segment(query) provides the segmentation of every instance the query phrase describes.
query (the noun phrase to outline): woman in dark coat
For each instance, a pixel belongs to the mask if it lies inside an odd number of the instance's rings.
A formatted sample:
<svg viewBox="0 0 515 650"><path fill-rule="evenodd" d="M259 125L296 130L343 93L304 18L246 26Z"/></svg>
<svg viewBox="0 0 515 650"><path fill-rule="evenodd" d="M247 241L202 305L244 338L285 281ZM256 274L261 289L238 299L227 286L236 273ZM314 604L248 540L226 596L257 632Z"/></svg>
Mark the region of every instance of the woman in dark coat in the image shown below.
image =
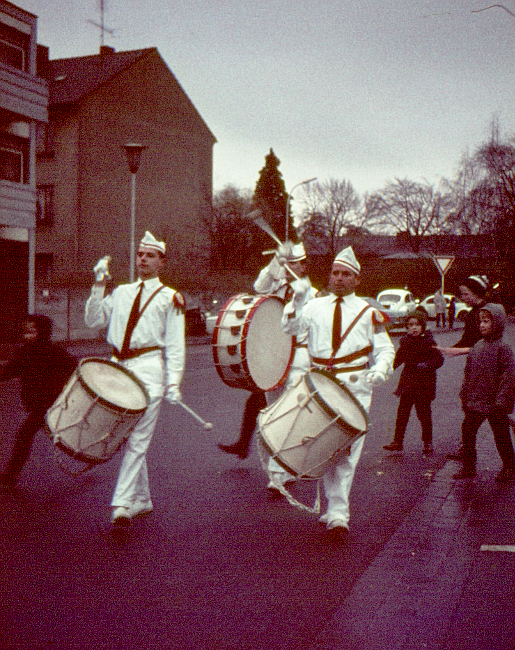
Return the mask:
<svg viewBox="0 0 515 650"><path fill-rule="evenodd" d="M407 316L407 326L408 332L401 340L394 362L394 369L404 364L397 389L394 394L400 397L393 442L382 447L388 451L401 451L403 447L403 441L412 408L414 406L422 428L423 453L427 455L433 453L432 438L432 423L431 402L435 399L436 391L437 369L442 365L444 360L442 354L435 348L436 344L431 332L426 330L426 313L420 310L416 310Z"/></svg>

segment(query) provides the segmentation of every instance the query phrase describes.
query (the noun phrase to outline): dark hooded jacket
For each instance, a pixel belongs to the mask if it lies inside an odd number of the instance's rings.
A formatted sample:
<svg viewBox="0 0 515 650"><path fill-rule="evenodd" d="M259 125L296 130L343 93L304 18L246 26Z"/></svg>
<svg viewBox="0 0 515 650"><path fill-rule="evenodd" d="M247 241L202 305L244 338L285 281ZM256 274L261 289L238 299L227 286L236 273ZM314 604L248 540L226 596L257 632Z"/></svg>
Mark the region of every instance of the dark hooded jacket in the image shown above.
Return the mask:
<svg viewBox="0 0 515 650"><path fill-rule="evenodd" d="M46 326L48 320L41 316L38 322L38 336L35 341L26 342L15 353L9 363L0 370L0 380L7 380L19 377L21 386L20 391L21 398L25 408L29 412L44 412L51 406L74 371L77 364L76 360L65 350L60 346L50 341L51 329Z"/></svg>
<svg viewBox="0 0 515 650"><path fill-rule="evenodd" d="M430 400L435 399L437 378L436 371L444 362L443 356L436 348L436 343L430 331L425 330L420 336L414 336L407 334L402 338L394 360L394 369L404 363L398 386L394 394L400 396L407 391L412 391Z"/></svg>
<svg viewBox="0 0 515 650"><path fill-rule="evenodd" d="M492 331L473 346L467 357L460 396L464 411L471 411L488 415L496 411L506 413L511 413L515 403L515 359L511 346L503 340L503 336L506 320L506 314L501 304L489 303L480 308L491 313L493 323Z"/></svg>

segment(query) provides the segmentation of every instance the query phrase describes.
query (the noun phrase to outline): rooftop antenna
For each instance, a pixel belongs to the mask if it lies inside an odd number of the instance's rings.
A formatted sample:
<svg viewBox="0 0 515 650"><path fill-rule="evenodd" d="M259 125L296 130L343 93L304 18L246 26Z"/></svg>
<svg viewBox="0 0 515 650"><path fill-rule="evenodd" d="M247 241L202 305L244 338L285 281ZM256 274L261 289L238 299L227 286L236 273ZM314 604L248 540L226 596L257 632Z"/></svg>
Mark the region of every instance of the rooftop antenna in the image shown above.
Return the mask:
<svg viewBox="0 0 515 650"><path fill-rule="evenodd" d="M99 0L101 21L100 23L89 19L87 22L91 24L100 29L100 45L101 51L104 46L104 37L106 32L111 35L114 35L114 29L107 28L104 21L105 9L105 0Z"/></svg>

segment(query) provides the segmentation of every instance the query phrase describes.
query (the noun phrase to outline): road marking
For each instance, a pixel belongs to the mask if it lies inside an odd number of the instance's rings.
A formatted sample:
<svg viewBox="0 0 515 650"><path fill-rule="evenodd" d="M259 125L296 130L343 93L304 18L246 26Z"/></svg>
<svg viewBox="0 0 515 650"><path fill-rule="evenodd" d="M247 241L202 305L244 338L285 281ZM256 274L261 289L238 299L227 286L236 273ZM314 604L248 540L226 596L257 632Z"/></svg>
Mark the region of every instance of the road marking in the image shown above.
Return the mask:
<svg viewBox="0 0 515 650"><path fill-rule="evenodd" d="M482 544L479 551L505 552L515 553L515 545L494 545Z"/></svg>

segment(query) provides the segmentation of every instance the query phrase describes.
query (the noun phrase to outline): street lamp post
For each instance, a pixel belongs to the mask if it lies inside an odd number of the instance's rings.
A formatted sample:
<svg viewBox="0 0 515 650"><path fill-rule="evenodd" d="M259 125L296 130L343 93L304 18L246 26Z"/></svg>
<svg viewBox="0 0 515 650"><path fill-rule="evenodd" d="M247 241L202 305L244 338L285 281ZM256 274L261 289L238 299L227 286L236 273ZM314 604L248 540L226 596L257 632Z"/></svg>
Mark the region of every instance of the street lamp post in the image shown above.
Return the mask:
<svg viewBox="0 0 515 650"><path fill-rule="evenodd" d="M302 185L308 184L318 179L315 177L303 181L295 185L290 192L288 196L286 210L285 238L285 241L288 241L289 227L290 200L294 190L298 187Z"/></svg>
<svg viewBox="0 0 515 650"><path fill-rule="evenodd" d="M140 163L142 151L148 147L135 143L128 143L122 146L125 150L131 176L131 206L130 229L130 283L134 282L135 268L135 222L136 176Z"/></svg>

